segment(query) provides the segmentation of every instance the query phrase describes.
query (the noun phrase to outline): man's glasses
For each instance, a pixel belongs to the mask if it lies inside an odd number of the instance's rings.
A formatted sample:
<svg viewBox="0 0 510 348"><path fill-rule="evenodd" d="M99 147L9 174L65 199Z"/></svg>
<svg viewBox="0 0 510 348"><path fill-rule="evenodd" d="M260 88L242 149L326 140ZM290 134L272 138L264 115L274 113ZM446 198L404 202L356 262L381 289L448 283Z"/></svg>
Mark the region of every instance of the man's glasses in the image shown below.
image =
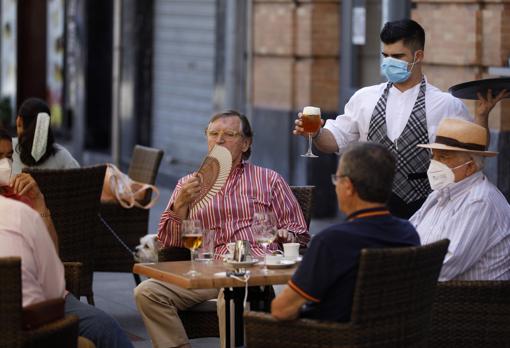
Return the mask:
<svg viewBox="0 0 510 348"><path fill-rule="evenodd" d="M347 177L347 175L341 175L335 174L331 174L331 181L334 186L336 186L338 182L341 178Z"/></svg>
<svg viewBox="0 0 510 348"><path fill-rule="evenodd" d="M221 135L225 139L230 140L235 138L241 135L241 133L233 130L222 130L218 131L214 130L208 130L207 129L206 134L208 138L217 138Z"/></svg>

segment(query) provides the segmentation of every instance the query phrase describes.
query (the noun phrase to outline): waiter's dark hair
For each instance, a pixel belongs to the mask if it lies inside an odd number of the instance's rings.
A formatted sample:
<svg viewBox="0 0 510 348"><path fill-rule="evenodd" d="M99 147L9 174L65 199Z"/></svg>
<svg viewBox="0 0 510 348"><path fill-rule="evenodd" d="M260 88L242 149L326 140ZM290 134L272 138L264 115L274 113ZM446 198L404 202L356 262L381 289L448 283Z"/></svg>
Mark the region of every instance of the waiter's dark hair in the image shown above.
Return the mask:
<svg viewBox="0 0 510 348"><path fill-rule="evenodd" d="M41 158L37 161L31 156L32 146L34 140L37 117L38 113L47 113L51 118L51 114L48 105L42 99L36 98L28 98L20 106L17 116L20 117L23 123L23 129L22 133L18 135L18 142L16 150L20 155L20 159L22 163L28 166L34 166L46 161L46 159L55 153L54 142L54 137L50 126L48 130L47 143L46 151Z"/></svg>
<svg viewBox="0 0 510 348"><path fill-rule="evenodd" d="M410 19L401 20L386 22L380 34L381 41L385 44L392 44L402 40L404 45L409 48L414 52L418 50L423 50L425 45L425 31L418 23Z"/></svg>
<svg viewBox="0 0 510 348"><path fill-rule="evenodd" d="M360 198L365 201L377 203L385 203L389 200L392 189L395 173L396 159L387 148L377 143L366 142L364 143L357 143L349 146L346 151L342 154L340 171L339 175L347 177L350 179Z"/></svg>

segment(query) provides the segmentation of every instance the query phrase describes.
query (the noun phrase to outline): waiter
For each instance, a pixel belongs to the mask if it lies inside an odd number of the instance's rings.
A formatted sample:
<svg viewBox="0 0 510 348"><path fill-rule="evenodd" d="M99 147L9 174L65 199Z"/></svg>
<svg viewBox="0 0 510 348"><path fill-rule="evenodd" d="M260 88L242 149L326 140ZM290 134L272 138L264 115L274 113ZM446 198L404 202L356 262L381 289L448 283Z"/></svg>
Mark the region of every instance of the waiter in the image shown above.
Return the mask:
<svg viewBox="0 0 510 348"><path fill-rule="evenodd" d="M422 72L422 64L424 57L425 31L417 22L407 19L385 23L379 37L383 44L381 70L388 82L360 89L350 99L345 107L344 114L327 121L324 127L313 135L314 143L319 150L326 153L341 152L341 149L350 143L358 141L368 141L380 143L388 147L397 159L397 166L392 193L388 204L392 214L404 218L408 218L419 209L430 192L430 188L426 173L431 158L428 149L418 148L416 144L433 142L437 126L443 117L456 117L474 121L462 101L428 83ZM487 100L479 95L475 122L483 127L488 128L488 113L498 101L507 96L505 90L493 99L489 89ZM299 113L293 133L297 135L304 135Z"/></svg>

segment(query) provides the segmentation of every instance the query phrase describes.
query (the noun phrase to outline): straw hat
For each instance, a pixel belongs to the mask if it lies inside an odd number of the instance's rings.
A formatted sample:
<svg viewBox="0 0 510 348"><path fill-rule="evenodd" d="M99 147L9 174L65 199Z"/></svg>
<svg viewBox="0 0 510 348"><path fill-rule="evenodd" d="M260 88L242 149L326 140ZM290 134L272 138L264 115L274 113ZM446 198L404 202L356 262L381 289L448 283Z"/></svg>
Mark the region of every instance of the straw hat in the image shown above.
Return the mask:
<svg viewBox="0 0 510 348"><path fill-rule="evenodd" d="M497 152L486 151L487 145L487 129L471 122L466 121L462 119L452 118L444 118L439 124L437 129L435 142L431 144L419 144L418 147L442 150L457 151L476 154L477 155L488 157L496 156Z"/></svg>

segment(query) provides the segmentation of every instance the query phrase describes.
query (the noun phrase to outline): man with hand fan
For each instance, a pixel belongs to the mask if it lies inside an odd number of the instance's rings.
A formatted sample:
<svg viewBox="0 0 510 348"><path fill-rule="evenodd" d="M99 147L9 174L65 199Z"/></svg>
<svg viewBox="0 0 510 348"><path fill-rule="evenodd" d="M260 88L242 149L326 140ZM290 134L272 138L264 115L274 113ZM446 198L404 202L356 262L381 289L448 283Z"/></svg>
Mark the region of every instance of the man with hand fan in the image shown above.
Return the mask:
<svg viewBox="0 0 510 348"><path fill-rule="evenodd" d="M289 186L279 174L269 169L253 165L247 161L250 155L253 135L248 119L236 111L230 110L213 116L205 130L209 153L198 171L180 179L160 220L158 237L164 246L182 247L181 234L182 221L189 219L199 220L204 230L215 230L214 253L217 258L228 253L227 244L239 240L249 240L254 255L263 255L263 250L256 243L252 224L255 213L271 213L275 215L279 236L267 249L278 250L283 242L295 241L306 247L310 238L304 218L298 203ZM223 296L217 289L189 290L153 279L149 279L141 283L135 290L135 300L150 336L155 347L189 347L188 337L176 312L218 296L218 310L222 347L224 343Z"/></svg>

